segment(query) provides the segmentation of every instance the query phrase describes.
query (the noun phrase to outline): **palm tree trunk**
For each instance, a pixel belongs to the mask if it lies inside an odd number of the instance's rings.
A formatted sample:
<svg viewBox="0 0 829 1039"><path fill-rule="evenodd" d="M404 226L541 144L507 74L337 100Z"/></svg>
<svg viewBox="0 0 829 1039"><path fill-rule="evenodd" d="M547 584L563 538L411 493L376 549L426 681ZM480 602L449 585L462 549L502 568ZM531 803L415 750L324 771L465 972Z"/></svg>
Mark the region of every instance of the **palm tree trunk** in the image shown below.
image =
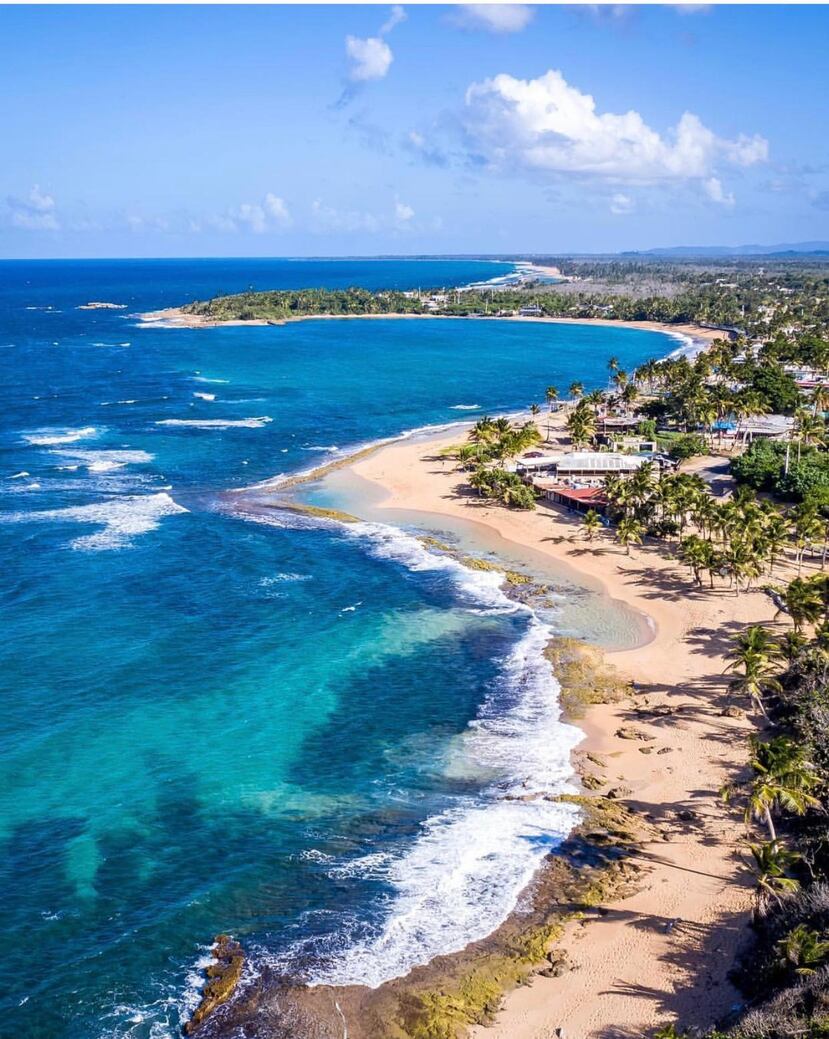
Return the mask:
<svg viewBox="0 0 829 1039"><path fill-rule="evenodd" d="M769 806L766 806L764 810L764 815L766 824L769 831L770 839L775 842L777 838L775 827Z"/></svg>

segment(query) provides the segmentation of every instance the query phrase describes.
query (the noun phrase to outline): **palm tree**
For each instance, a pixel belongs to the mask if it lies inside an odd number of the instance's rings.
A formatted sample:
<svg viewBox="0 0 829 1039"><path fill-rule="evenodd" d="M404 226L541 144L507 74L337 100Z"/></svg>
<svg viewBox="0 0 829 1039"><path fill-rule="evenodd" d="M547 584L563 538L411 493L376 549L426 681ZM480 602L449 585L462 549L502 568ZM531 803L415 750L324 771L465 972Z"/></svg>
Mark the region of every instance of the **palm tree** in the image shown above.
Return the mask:
<svg viewBox="0 0 829 1039"><path fill-rule="evenodd" d="M553 409L553 405L558 398L559 394L558 388L553 385L549 385L545 391L545 399L548 404L547 441L548 443L551 438L551 423L550 419Z"/></svg>
<svg viewBox="0 0 829 1039"><path fill-rule="evenodd" d="M778 594L782 603L778 613L787 612L791 618L795 632L800 633L805 623L816 623L824 611L825 605L822 590L816 582L810 579L796 578L783 589L778 589Z"/></svg>
<svg viewBox="0 0 829 1039"><path fill-rule="evenodd" d="M532 403L530 406L530 411L533 417L537 417L541 410L540 406L536 403Z"/></svg>
<svg viewBox="0 0 829 1039"><path fill-rule="evenodd" d="M643 539L644 530L642 524L637 520L631 517L625 517L619 521L616 531L616 535L618 542L626 547L626 555L631 555L631 544L641 544Z"/></svg>
<svg viewBox="0 0 829 1039"><path fill-rule="evenodd" d="M802 923L797 925L782 939L778 941L784 963L793 965L797 974L802 976L815 973L815 969L825 963L829 955L829 941L819 932L811 929Z"/></svg>
<svg viewBox="0 0 829 1039"><path fill-rule="evenodd" d="M774 662L780 659L782 651L770 632L761 625L751 625L733 638L733 648L726 656L730 661L725 671L735 671L742 667L742 674L737 675L730 685L731 689L747 696L762 714L767 717L763 695L768 691L779 692L782 688L778 679L772 674Z"/></svg>
<svg viewBox="0 0 829 1039"><path fill-rule="evenodd" d="M601 528L601 520L597 510L591 509L585 513L583 520L583 527L588 541L592 541Z"/></svg>
<svg viewBox="0 0 829 1039"><path fill-rule="evenodd" d="M713 582L714 550L710 542L696 535L690 535L682 540L679 547L681 558L691 569L697 584L702 585L701 572L708 569L712 576L712 588Z"/></svg>
<svg viewBox="0 0 829 1039"><path fill-rule="evenodd" d="M773 897L778 904L782 904L780 894L796 891L800 886L797 880L787 874L800 857L797 853L787 850L780 840L774 839L767 842L747 845L752 856L758 894Z"/></svg>
<svg viewBox="0 0 829 1039"><path fill-rule="evenodd" d="M751 760L755 775L751 783L746 811L746 822L754 817L763 819L769 832L770 840L775 841L777 836L773 818L773 808L783 809L797 815L804 815L809 808L820 806L820 801L810 793L819 782L801 747L788 737L780 736L765 742L753 737L751 741L753 754Z"/></svg>
<svg viewBox="0 0 829 1039"><path fill-rule="evenodd" d="M584 383L579 381L575 381L570 384L568 391L568 396L572 399L576 400L582 397L584 393Z"/></svg>

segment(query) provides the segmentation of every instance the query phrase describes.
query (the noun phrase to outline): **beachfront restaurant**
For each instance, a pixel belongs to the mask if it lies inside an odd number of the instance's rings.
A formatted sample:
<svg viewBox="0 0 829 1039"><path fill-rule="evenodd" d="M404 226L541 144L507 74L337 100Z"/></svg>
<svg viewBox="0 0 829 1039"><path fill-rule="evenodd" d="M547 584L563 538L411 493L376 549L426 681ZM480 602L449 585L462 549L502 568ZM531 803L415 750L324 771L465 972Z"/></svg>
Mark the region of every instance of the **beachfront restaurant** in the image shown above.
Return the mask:
<svg viewBox="0 0 829 1039"><path fill-rule="evenodd" d="M631 475L643 464L651 458L647 455L634 455L611 452L599 452L584 451L553 455L539 455L521 458L515 463L515 471L524 477L547 476L560 483L568 483L574 486L599 486L609 474L625 476Z"/></svg>
<svg viewBox="0 0 829 1039"><path fill-rule="evenodd" d="M554 481L542 479L533 479L533 485L541 494L542 498L552 503L580 513L585 513L592 510L603 515L608 505L606 496L601 488L595 487L572 488Z"/></svg>

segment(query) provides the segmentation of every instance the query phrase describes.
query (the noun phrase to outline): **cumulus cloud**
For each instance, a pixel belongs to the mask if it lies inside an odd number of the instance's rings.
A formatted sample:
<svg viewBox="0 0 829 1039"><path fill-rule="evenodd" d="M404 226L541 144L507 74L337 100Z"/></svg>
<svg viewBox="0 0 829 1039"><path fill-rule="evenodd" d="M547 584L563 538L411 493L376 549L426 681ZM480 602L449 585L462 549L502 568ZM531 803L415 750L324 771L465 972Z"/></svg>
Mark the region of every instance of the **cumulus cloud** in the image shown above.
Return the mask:
<svg viewBox="0 0 829 1039"><path fill-rule="evenodd" d="M55 231L60 229L60 224L56 212L56 204L54 198L50 195L41 191L39 185L35 185L25 198L9 196L7 200L10 221L13 226L28 230L36 230Z"/></svg>
<svg viewBox="0 0 829 1039"><path fill-rule="evenodd" d="M458 6L457 22L466 27L483 29L495 33L513 33L522 31L532 21L535 12L532 7L521 4L463 4Z"/></svg>
<svg viewBox="0 0 829 1039"><path fill-rule="evenodd" d="M769 146L763 137L742 135L732 140L719 137L690 112L683 113L676 125L663 135L649 126L638 112L632 110L621 114L599 112L593 97L568 84L560 71L551 70L535 79L521 80L505 73L471 85L466 92L465 127L476 158L494 169L542 176L574 174L601 178L611 182L650 184L662 182L698 181L712 200L726 202L729 196L711 185L720 163L746 167L766 160Z"/></svg>
<svg viewBox="0 0 829 1039"><path fill-rule="evenodd" d="M395 220L399 227L409 227L411 222L415 215L414 209L409 205L397 199L395 203Z"/></svg>
<svg viewBox="0 0 829 1039"><path fill-rule="evenodd" d="M393 60L393 53L387 43L379 37L360 38L349 35L346 38L346 52L351 64L349 71L349 78L355 82L362 82L384 78L388 72Z"/></svg>
<svg viewBox="0 0 829 1039"><path fill-rule="evenodd" d="M617 215L624 215L633 211L635 207L635 203L631 197L623 193L615 193L611 199L610 209L612 214Z"/></svg>
<svg viewBox="0 0 829 1039"><path fill-rule="evenodd" d="M735 202L735 198L733 194L725 191L721 182L718 177L710 177L704 181L704 190L708 197L713 201L726 206L733 206Z"/></svg>
<svg viewBox="0 0 829 1039"><path fill-rule="evenodd" d="M290 227L293 222L291 214L284 199L268 191L261 201L256 203L244 202L223 214L215 215L208 218L206 224L215 230L230 232L248 231L258 235Z"/></svg>
<svg viewBox="0 0 829 1039"><path fill-rule="evenodd" d="M397 197L392 208L376 212L352 209L341 209L317 199L311 205L311 227L316 233L336 232L357 233L355 232L376 233L383 231L408 231L418 229L415 220L415 211L411 205Z"/></svg>

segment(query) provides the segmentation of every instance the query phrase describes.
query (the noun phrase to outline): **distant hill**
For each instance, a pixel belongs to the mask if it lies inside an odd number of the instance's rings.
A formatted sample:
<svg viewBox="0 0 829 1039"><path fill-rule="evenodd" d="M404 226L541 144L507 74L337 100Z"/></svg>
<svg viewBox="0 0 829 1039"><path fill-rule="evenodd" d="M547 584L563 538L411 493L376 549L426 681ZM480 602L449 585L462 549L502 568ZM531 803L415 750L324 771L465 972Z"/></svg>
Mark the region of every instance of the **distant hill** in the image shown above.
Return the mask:
<svg viewBox="0 0 829 1039"><path fill-rule="evenodd" d="M809 255L829 255L829 241L812 241L792 244L762 245L754 244L738 246L681 246L635 251L627 251L620 254L622 256L701 257L769 256L774 257Z"/></svg>

